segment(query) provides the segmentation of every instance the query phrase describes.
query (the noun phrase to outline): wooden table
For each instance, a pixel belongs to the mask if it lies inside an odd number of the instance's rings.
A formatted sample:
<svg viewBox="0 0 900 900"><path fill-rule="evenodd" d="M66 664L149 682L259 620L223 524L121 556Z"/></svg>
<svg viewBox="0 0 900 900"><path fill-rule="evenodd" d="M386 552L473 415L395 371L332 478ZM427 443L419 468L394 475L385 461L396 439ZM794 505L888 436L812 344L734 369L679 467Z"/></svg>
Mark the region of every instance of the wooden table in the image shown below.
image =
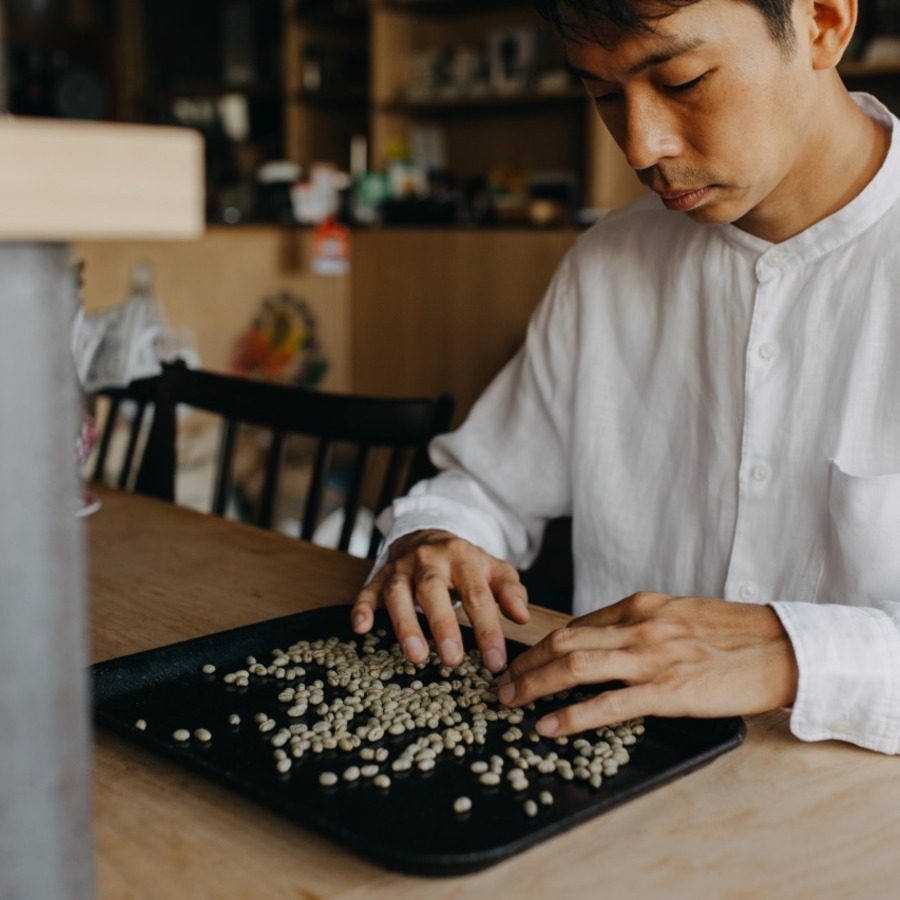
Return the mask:
<svg viewBox="0 0 900 900"><path fill-rule="evenodd" d="M898 897L900 826L900 761L837 743L803 744L789 734L786 713L779 711L749 719L747 743L710 765L483 872L453 879L426 879L396 874L358 857L184 769L101 731L96 735L95 783L96 874L99 898L324 898L593 897L616 891L632 897ZM369 564L276 534L201 515L146 498L102 490L102 509L88 520L92 658L97 661L326 604L350 602ZM532 640L565 620L557 614L535 608L528 627L509 627L509 635Z"/></svg>

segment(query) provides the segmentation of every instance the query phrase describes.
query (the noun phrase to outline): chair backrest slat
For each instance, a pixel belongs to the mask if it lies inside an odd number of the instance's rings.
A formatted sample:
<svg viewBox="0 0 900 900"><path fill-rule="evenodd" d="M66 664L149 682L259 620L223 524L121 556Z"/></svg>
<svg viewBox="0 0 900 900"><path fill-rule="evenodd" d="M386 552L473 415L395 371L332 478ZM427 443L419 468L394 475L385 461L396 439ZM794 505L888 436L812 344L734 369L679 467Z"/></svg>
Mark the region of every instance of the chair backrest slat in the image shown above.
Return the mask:
<svg viewBox="0 0 900 900"><path fill-rule="evenodd" d="M326 440L320 440L317 444L311 477L307 492L300 536L304 540L312 540L313 535L319 518L325 487L333 453L333 443Z"/></svg>
<svg viewBox="0 0 900 900"><path fill-rule="evenodd" d="M408 452L405 448L399 447L391 451L387 468L382 481L376 508L378 512L387 507L391 500L399 494L399 484ZM373 528L367 555L370 558L374 558L380 543L380 535L377 529Z"/></svg>
<svg viewBox="0 0 900 900"><path fill-rule="evenodd" d="M342 508L344 516L341 532L337 548L346 552L349 548L360 505L361 492L370 450L369 445L363 444L357 448L344 503Z"/></svg>
<svg viewBox="0 0 900 900"><path fill-rule="evenodd" d="M235 444L239 423L232 419L225 419L223 422L217 458L212 509L213 515L224 516L227 510L228 498Z"/></svg>
<svg viewBox="0 0 900 900"><path fill-rule="evenodd" d="M434 474L435 469L430 459L428 451L430 439L408 444L412 449L412 457L402 489L402 493L406 493L417 482ZM432 436L436 436L449 430L455 406L455 401L453 397L445 393L435 398L431 421L435 429Z"/></svg>
<svg viewBox="0 0 900 900"><path fill-rule="evenodd" d="M111 397L109 401L105 425L101 435L92 475L92 481L99 482L104 481L106 464L112 437L118 416L121 401L119 397Z"/></svg>
<svg viewBox="0 0 900 900"><path fill-rule="evenodd" d="M93 482L106 482L114 433L119 426L126 400L132 402L136 408L128 426L128 436L125 452L117 473L111 480L121 489L128 488L136 468L135 461L148 410L154 408L161 375L137 380L124 387L109 388L98 391L95 396L104 398L109 402L92 472L90 477Z"/></svg>
<svg viewBox="0 0 900 900"><path fill-rule="evenodd" d="M124 489L127 485L134 462L135 454L144 420L145 414L148 404L145 400L138 400L130 429L124 460L117 481L118 488Z"/></svg>
<svg viewBox="0 0 900 900"><path fill-rule="evenodd" d="M266 454L263 487L258 506L257 523L260 527L269 528L273 526L278 485L284 452L285 436L284 432L276 431L271 435L271 441Z"/></svg>

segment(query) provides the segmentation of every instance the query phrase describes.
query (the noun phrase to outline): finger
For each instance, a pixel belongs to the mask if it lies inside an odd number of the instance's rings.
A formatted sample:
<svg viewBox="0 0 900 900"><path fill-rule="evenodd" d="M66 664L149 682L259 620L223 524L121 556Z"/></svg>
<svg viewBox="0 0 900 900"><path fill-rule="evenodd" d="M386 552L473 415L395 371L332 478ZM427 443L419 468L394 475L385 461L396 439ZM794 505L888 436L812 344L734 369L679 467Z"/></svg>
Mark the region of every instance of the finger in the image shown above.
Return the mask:
<svg viewBox="0 0 900 900"><path fill-rule="evenodd" d="M502 684L498 691L499 700L506 705L520 706L541 698L580 686L616 680L628 682L643 681L647 674L645 665L637 655L626 650L606 650L585 649L573 651Z"/></svg>
<svg viewBox="0 0 900 900"><path fill-rule="evenodd" d="M536 731L543 736L552 737L576 734L591 729L596 729L634 718L657 714L658 690L651 684L641 684L620 689L606 691L589 700L567 706L545 716L536 723Z"/></svg>
<svg viewBox="0 0 900 900"><path fill-rule="evenodd" d="M521 582L518 574L512 566L505 564L492 567L489 585L502 611L509 619L520 624L524 624L529 621L530 615L528 608L528 597L526 588Z"/></svg>
<svg viewBox="0 0 900 900"><path fill-rule="evenodd" d="M351 620L353 631L358 634L364 634L370 631L374 623L374 613L378 607L381 588L384 578L382 573L378 573L375 578L358 592L351 610Z"/></svg>
<svg viewBox="0 0 900 900"><path fill-rule="evenodd" d="M500 626L498 606L482 568L464 563L455 570L455 587L470 621L478 648L486 667L493 672L499 672L506 664L507 655L504 636Z"/></svg>
<svg viewBox="0 0 900 900"><path fill-rule="evenodd" d="M591 650L617 650L628 646L628 638L622 630L611 628L586 628L572 629L567 627L552 631L535 645L517 657L499 679L499 683L503 685L572 652Z"/></svg>
<svg viewBox="0 0 900 900"><path fill-rule="evenodd" d="M462 639L458 621L455 614L446 577L435 566L423 565L417 569L414 581L415 597L427 619L441 659L445 665L454 666L461 664L464 654Z"/></svg>
<svg viewBox="0 0 900 900"><path fill-rule="evenodd" d="M566 627L575 628L586 626L605 627L633 622L637 618L643 617L657 609L661 602L673 598L669 595L655 592L643 591L631 595L619 601L570 620Z"/></svg>
<svg viewBox="0 0 900 900"><path fill-rule="evenodd" d="M412 586L408 575L395 571L387 577L382 593L385 606L392 622L397 639L400 644L407 659L415 663L425 662L429 655L428 646L424 636L415 610Z"/></svg>

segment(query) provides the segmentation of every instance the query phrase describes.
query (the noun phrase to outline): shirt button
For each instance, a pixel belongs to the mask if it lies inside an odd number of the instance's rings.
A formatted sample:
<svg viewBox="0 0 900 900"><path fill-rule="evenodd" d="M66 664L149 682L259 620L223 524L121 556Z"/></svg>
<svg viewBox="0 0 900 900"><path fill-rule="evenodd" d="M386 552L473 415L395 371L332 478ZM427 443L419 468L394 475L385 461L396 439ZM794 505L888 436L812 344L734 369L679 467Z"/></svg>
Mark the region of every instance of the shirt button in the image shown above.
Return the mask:
<svg viewBox="0 0 900 900"><path fill-rule="evenodd" d="M851 723L845 718L842 719L836 720L830 723L830 729L832 733L841 734L848 734L852 729Z"/></svg>
<svg viewBox="0 0 900 900"><path fill-rule="evenodd" d="M771 268L779 268L786 262L787 256L782 251L774 250L769 253L766 257L766 261Z"/></svg>
<svg viewBox="0 0 900 900"><path fill-rule="evenodd" d="M771 342L765 342L759 348L759 355L763 360L770 361L774 359L778 354L778 348L776 344Z"/></svg>
<svg viewBox="0 0 900 900"><path fill-rule="evenodd" d="M757 595L757 586L751 582L747 582L740 587L739 591L739 595L742 600L749 601L754 599Z"/></svg>
<svg viewBox="0 0 900 900"><path fill-rule="evenodd" d="M772 477L772 469L764 462L753 467L751 471L751 475L754 480L759 483L765 483Z"/></svg>

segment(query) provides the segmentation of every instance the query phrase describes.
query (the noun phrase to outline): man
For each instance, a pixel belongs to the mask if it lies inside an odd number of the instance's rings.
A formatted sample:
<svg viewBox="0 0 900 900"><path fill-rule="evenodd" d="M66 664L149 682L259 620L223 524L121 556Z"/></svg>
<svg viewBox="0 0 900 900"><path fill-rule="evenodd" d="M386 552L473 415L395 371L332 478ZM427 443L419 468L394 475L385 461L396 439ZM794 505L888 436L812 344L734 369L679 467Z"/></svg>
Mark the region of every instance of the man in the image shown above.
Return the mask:
<svg viewBox="0 0 900 900"><path fill-rule="evenodd" d="M900 753L900 352L900 145L896 119L870 97L849 95L835 70L855 26L856 0L665 0L628 6L630 0L549 0L540 4L563 33L568 59L629 162L654 195L605 217L577 241L533 318L524 348L482 397L464 426L431 447L442 473L397 502L381 521L389 545L353 608L354 629L368 631L375 606L385 604L408 658L421 661L427 652L414 607L423 609L443 661L451 665L463 655L451 600L456 595L470 615L485 665L499 673L507 662L498 614L525 621L526 596L513 568L533 559L547 519L572 514L577 619L517 659L501 677L500 700L515 706L580 683L619 680L626 687L562 709L536 725L544 735L562 735L639 715L719 716L792 706L791 729L802 740L840 738L883 752Z"/></svg>

